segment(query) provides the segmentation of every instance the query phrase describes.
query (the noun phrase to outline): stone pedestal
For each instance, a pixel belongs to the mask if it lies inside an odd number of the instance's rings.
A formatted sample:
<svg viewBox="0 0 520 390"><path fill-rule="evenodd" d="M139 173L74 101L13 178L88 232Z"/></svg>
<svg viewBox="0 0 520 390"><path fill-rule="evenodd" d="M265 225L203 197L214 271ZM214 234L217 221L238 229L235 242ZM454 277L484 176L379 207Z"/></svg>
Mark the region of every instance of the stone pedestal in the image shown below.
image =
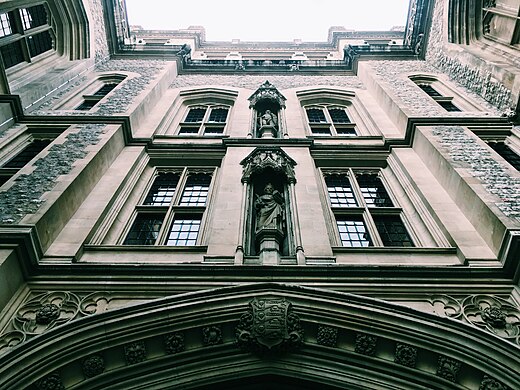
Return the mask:
<svg viewBox="0 0 520 390"><path fill-rule="evenodd" d="M258 137L261 138L277 138L277 129L272 125L262 125L258 130Z"/></svg>
<svg viewBox="0 0 520 390"><path fill-rule="evenodd" d="M259 249L260 251L259 256L260 264L265 265L279 265L281 256L280 253L280 248L283 241L284 236L283 232L279 229L275 227L264 227L256 230L256 240L259 245Z"/></svg>

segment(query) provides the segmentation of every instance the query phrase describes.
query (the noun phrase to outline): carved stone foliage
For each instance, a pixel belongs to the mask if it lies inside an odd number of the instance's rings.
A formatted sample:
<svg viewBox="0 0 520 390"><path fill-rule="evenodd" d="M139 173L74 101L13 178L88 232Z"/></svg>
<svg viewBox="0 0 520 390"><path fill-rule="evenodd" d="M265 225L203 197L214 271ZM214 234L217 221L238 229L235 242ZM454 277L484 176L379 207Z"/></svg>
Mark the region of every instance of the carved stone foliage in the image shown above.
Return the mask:
<svg viewBox="0 0 520 390"><path fill-rule="evenodd" d="M413 346L401 343L397 343L394 356L394 362L398 364L410 367L415 367L417 358L417 348Z"/></svg>
<svg viewBox="0 0 520 390"><path fill-rule="evenodd" d="M106 293L97 292L89 294L82 298L75 294L70 292L60 291L55 292L42 293L28 299L18 310L14 315L4 333L0 334L0 354L32 337L36 336L43 333L48 330L77 318L92 315L104 311L107 303L111 300Z"/></svg>
<svg viewBox="0 0 520 390"><path fill-rule="evenodd" d="M501 112L506 111L514 106L511 91L503 84L499 81L494 79L488 71L482 70L470 65L464 64L458 57L446 52L445 47L447 40L447 35L444 21L445 3L441 1L436 1L433 13L426 58L427 62L447 74L450 78L466 88L473 96L478 95L495 107Z"/></svg>
<svg viewBox="0 0 520 390"><path fill-rule="evenodd" d="M431 298L432 305L440 305L443 315L461 320L468 323L476 326L500 337L520 345L520 310L509 302L499 297L487 295L472 295L462 299L456 299L446 295Z"/></svg>
<svg viewBox="0 0 520 390"><path fill-rule="evenodd" d="M355 340L355 352L361 354L368 356L374 356L376 351L377 340L377 336L361 333L357 333Z"/></svg>
<svg viewBox="0 0 520 390"><path fill-rule="evenodd" d="M208 345L206 346L221 344L223 343L222 329L218 326L210 326L202 328L203 341L204 345Z"/></svg>
<svg viewBox="0 0 520 390"><path fill-rule="evenodd" d="M437 372L435 373L439 376L447 380L452 382L456 382L457 376L460 370L461 366L461 362L444 356L440 356L438 360Z"/></svg>
<svg viewBox="0 0 520 390"><path fill-rule="evenodd" d="M143 92L165 67L166 62L159 60L110 60L97 63L94 70L97 72L127 72L135 74L135 76L130 76L121 82L120 86L110 94L110 98L104 100L96 105L94 109L89 111L65 110L53 110L52 107L59 102L74 91L85 86L86 77L70 82L55 92L40 105L30 114L41 115L74 115L78 116L101 115L111 115L123 113L128 109L138 95Z"/></svg>
<svg viewBox="0 0 520 390"><path fill-rule="evenodd" d="M106 130L106 126L98 124L77 125L78 130L70 133L62 144L55 144L50 147L47 154L34 162L35 168L32 173L19 175L12 186L5 191L0 192L0 223L7 224L18 223L25 215L35 213L44 201L41 198L44 193L51 190L55 186L56 180L59 176L70 172L74 163L87 155L86 146L97 144Z"/></svg>
<svg viewBox="0 0 520 390"><path fill-rule="evenodd" d="M56 372L53 373L39 380L36 384L36 388L39 390L64 390L65 388L61 379L60 375Z"/></svg>
<svg viewBox="0 0 520 390"><path fill-rule="evenodd" d="M497 196L501 201L494 204L508 217L520 223L520 179L513 176L507 167L502 163L494 159L490 149L480 144L474 135L458 126L436 126L432 132L439 140L442 147L446 148L451 159L458 164L462 162L467 164L472 175L480 180L487 191L492 194Z"/></svg>
<svg viewBox="0 0 520 390"><path fill-rule="evenodd" d="M280 93L276 87L267 80L247 99L250 101L250 107L254 107L261 101L268 101L276 103L280 107L285 107L286 98Z"/></svg>
<svg viewBox="0 0 520 390"><path fill-rule="evenodd" d="M102 373L105 369L105 361L101 355L95 354L97 355L92 355L88 357L83 361L82 365L82 369L84 374L86 378L90 378L98 375Z"/></svg>
<svg viewBox="0 0 520 390"><path fill-rule="evenodd" d="M184 337L183 333L178 332L174 332L176 333L171 333L167 335L165 335L164 340L165 348L167 353L169 354L173 354L181 352L185 350Z"/></svg>
<svg viewBox="0 0 520 390"><path fill-rule="evenodd" d="M293 312L291 303L284 298L255 298L250 302L248 311L241 316L238 326L236 328L236 342L242 348L252 352L261 353L292 351L300 347L303 341L303 329L301 325L299 316Z"/></svg>
<svg viewBox="0 0 520 390"><path fill-rule="evenodd" d="M510 390L510 388L497 380L486 375L484 375L483 379L479 388L479 390Z"/></svg>
<svg viewBox="0 0 520 390"><path fill-rule="evenodd" d="M357 76L315 76L291 74L286 76L280 75L270 75L270 81L280 89L285 89L309 86L321 85L326 86L365 89L364 85ZM265 81L265 76L245 75L238 77L234 75L178 75L169 88L178 88L191 87L203 85L219 85L256 90L260 84Z"/></svg>
<svg viewBox="0 0 520 390"><path fill-rule="evenodd" d="M256 148L252 153L241 162L243 169L242 182L249 182L254 174L259 173L268 168L284 174L289 182L295 183L296 181L294 170L296 162L287 155L282 149L273 147Z"/></svg>
<svg viewBox="0 0 520 390"><path fill-rule="evenodd" d="M146 349L144 341L137 341L124 346L124 351L125 359L128 365L136 364L141 362L146 359Z"/></svg>
<svg viewBox="0 0 520 390"><path fill-rule="evenodd" d="M318 328L317 339L317 343L321 345L332 347L336 347L337 343L338 333L338 329L333 327L319 325Z"/></svg>

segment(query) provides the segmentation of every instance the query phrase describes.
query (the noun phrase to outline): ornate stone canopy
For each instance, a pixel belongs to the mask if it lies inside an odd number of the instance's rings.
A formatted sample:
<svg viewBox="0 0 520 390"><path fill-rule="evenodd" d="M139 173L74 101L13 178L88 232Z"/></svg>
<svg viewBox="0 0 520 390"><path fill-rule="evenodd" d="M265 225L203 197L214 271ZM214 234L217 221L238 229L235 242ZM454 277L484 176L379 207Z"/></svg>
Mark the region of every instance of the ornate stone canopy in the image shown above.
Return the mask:
<svg viewBox="0 0 520 390"><path fill-rule="evenodd" d="M278 89L267 80L249 97L250 104L250 108L256 106L260 102L264 101L268 101L274 103L280 107L285 107L285 103L286 99L278 90Z"/></svg>
<svg viewBox="0 0 520 390"><path fill-rule="evenodd" d="M256 149L241 162L243 169L242 182L249 182L254 174L262 172L268 167L276 172L281 173L287 178L288 182L296 183L294 168L296 162L292 159L279 147L261 147Z"/></svg>

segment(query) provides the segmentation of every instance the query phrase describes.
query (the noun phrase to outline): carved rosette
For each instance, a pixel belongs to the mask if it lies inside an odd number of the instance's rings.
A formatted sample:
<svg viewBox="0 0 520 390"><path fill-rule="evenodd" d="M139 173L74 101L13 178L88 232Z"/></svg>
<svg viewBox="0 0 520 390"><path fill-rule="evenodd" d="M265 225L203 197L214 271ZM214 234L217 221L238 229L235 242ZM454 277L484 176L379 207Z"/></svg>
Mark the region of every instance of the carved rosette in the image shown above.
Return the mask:
<svg viewBox="0 0 520 390"><path fill-rule="evenodd" d="M330 347L336 347L337 343L338 333L338 329L333 327L318 325L317 342L318 344Z"/></svg>
<svg viewBox="0 0 520 390"><path fill-rule="evenodd" d="M458 361L444 356L440 356L438 360L437 372L435 373L439 376L447 380L452 382L456 382L457 376L462 364Z"/></svg>
<svg viewBox="0 0 520 390"><path fill-rule="evenodd" d="M361 333L357 333L355 341L355 352L363 355L370 356L374 356L375 354L377 342L377 336L370 335Z"/></svg>
<svg viewBox="0 0 520 390"><path fill-rule="evenodd" d="M291 304L284 298L255 298L250 302L248 311L241 316L240 321L236 329L236 341L239 346L244 349L252 352L263 353L292 351L298 349L301 345L303 341L303 329L300 323L300 318L293 312Z"/></svg>
<svg viewBox="0 0 520 390"><path fill-rule="evenodd" d="M39 390L64 390L65 388L61 379L60 375L56 372L53 373L39 380L36 384L36 388Z"/></svg>
<svg viewBox="0 0 520 390"><path fill-rule="evenodd" d="M173 354L181 352L185 350L184 337L183 333L175 332L164 336L164 341L166 352L169 354Z"/></svg>
<svg viewBox="0 0 520 390"><path fill-rule="evenodd" d="M509 387L498 381L497 380L486 375L484 375L483 379L479 388L479 390L510 390Z"/></svg>
<svg viewBox="0 0 520 390"><path fill-rule="evenodd" d="M223 342L222 329L218 326L207 326L209 327L205 327L202 329L203 341L204 345L208 346L213 345L222 344Z"/></svg>
<svg viewBox="0 0 520 390"><path fill-rule="evenodd" d="M516 343L520 345L520 310L506 300L496 296L486 295L472 295L460 300L444 295L442 296L434 297L431 301L439 314L461 320L486 330L500 337Z"/></svg>
<svg viewBox="0 0 520 390"><path fill-rule="evenodd" d="M397 343L395 352L394 357L394 362L401 365L410 367L414 368L416 364L417 354L417 348L413 346L401 343Z"/></svg>
<svg viewBox="0 0 520 390"><path fill-rule="evenodd" d="M91 378L100 374L105 370L105 363L103 357L97 354L96 355L92 355L88 357L83 361L82 365L82 369L84 374L87 378Z"/></svg>
<svg viewBox="0 0 520 390"><path fill-rule="evenodd" d="M136 364L141 362L146 359L146 349L144 341L138 341L125 345L124 348L125 359L128 365Z"/></svg>

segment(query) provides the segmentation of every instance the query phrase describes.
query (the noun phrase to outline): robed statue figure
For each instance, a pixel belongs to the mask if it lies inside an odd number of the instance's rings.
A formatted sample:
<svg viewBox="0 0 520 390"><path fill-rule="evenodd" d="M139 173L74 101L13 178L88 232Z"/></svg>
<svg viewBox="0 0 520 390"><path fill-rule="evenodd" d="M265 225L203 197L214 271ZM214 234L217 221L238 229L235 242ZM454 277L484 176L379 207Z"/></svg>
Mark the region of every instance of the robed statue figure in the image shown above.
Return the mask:
<svg viewBox="0 0 520 390"><path fill-rule="evenodd" d="M270 182L264 187L264 194L260 196L257 195L255 206L257 214L256 221L256 231L257 231L263 228L273 228L283 231L284 219L284 201L282 196L279 191L278 192Z"/></svg>

